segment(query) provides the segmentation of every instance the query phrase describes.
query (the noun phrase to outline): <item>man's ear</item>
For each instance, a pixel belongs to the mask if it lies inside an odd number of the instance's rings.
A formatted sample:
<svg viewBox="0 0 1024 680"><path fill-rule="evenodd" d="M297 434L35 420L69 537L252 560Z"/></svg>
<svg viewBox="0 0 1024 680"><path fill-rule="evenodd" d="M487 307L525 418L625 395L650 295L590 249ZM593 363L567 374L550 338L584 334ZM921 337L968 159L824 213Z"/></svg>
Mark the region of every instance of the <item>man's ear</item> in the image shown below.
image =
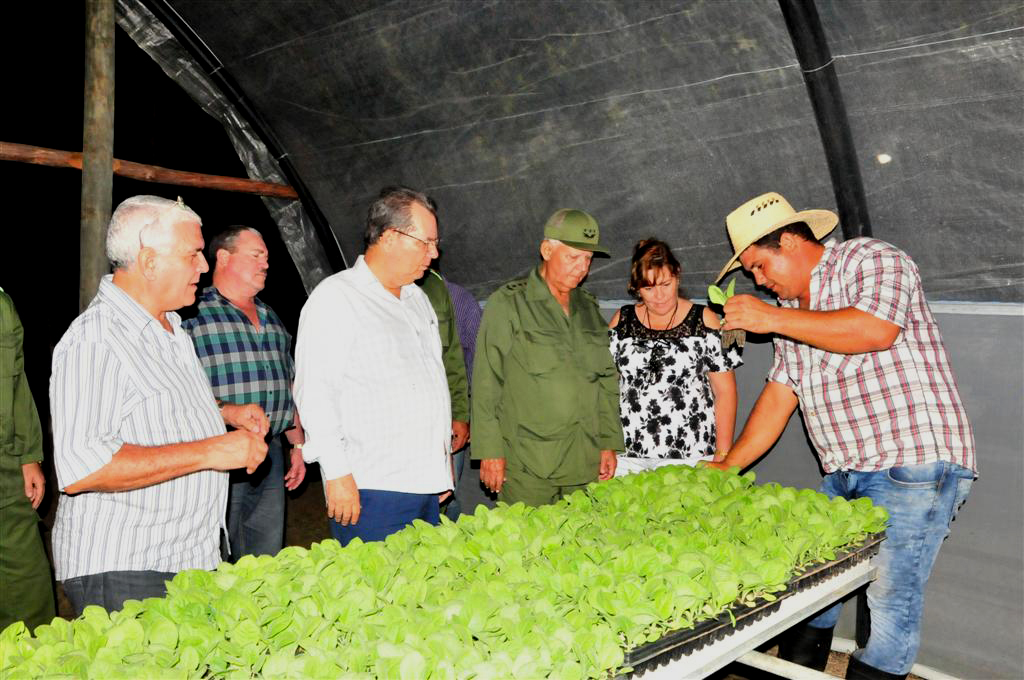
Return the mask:
<svg viewBox="0 0 1024 680"><path fill-rule="evenodd" d="M215 266L225 266L227 262L230 258L231 253L227 249L221 248L216 251L215 256Z"/></svg>
<svg viewBox="0 0 1024 680"><path fill-rule="evenodd" d="M157 258L159 254L154 248L143 246L140 250L136 258L136 264L142 276L148 280L153 280L156 275Z"/></svg>
<svg viewBox="0 0 1024 680"><path fill-rule="evenodd" d="M389 250L397 238L399 238L394 229L390 228L384 230L377 241L377 245Z"/></svg>
<svg viewBox="0 0 1024 680"><path fill-rule="evenodd" d="M553 248L552 244L548 240L543 240L540 245L540 253L542 257L545 261L549 260L552 254Z"/></svg>
<svg viewBox="0 0 1024 680"><path fill-rule="evenodd" d="M801 239L793 233L788 232L784 232L780 237L779 241L780 249L786 252L793 252L800 244Z"/></svg>

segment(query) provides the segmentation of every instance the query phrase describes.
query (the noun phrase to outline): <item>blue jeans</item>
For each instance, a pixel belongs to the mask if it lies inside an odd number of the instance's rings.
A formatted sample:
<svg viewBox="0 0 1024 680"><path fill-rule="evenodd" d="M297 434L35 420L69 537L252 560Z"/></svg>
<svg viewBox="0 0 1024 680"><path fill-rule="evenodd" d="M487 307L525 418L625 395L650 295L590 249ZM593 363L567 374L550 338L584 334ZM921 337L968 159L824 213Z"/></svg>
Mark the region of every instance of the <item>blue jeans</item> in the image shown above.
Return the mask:
<svg viewBox="0 0 1024 680"><path fill-rule="evenodd" d="M140 600L150 597L163 597L166 593L166 582L174 578L174 573L150 571L112 571L71 578L62 582L63 589L72 607L75 617L79 616L87 605L98 605L110 612L122 609L125 600L131 599Z"/></svg>
<svg viewBox="0 0 1024 680"><path fill-rule="evenodd" d="M232 471L227 512L227 525L230 553L225 559L234 562L244 555L274 555L283 548L285 519L284 455L280 435L270 438L266 458L252 475L247 475L245 470Z"/></svg>
<svg viewBox="0 0 1024 680"><path fill-rule="evenodd" d="M972 471L952 463L939 462L927 464L897 467L874 472L842 471L826 475L819 490L831 497L840 496L849 499L868 497L888 510L890 516L887 534L873 563L878 568L877 577L866 590L871 619L871 631L866 647L854 653L860 661L879 670L898 675L907 674L913 665L920 645L920 628L925 588L940 547L950 530L950 524L968 495L973 479ZM837 623L842 606L840 602L808 622L812 627L829 628Z"/></svg>
<svg viewBox="0 0 1024 680"><path fill-rule="evenodd" d="M439 502L437 494L418 494L390 491L359 489L361 511L358 522L354 525L343 526L333 519L329 520L331 535L344 546L357 536L365 542L384 540L387 536L400 530L411 524L414 519L421 519L433 525L439 524Z"/></svg>

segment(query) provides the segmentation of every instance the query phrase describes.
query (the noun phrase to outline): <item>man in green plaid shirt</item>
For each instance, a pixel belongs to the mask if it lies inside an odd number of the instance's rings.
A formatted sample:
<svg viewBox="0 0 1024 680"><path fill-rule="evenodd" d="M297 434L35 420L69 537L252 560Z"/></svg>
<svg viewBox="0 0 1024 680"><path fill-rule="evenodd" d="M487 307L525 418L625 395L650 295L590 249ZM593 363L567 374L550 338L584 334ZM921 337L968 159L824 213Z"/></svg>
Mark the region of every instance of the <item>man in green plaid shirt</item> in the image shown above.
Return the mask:
<svg viewBox="0 0 1024 680"><path fill-rule="evenodd" d="M291 392L295 371L291 351L292 338L275 312L256 297L265 285L268 268L268 250L258 231L244 226L233 226L211 239L208 254L213 263L213 284L201 293L196 317L182 323L193 339L197 354L209 378L215 396L219 402L243 404L259 403L270 421L268 453L262 466L251 475L232 475L227 517L231 562L245 555L276 554L283 546L284 533L285 489L294 490L305 477L305 466L301 453L304 436ZM282 433L292 445L287 473L285 469Z"/></svg>

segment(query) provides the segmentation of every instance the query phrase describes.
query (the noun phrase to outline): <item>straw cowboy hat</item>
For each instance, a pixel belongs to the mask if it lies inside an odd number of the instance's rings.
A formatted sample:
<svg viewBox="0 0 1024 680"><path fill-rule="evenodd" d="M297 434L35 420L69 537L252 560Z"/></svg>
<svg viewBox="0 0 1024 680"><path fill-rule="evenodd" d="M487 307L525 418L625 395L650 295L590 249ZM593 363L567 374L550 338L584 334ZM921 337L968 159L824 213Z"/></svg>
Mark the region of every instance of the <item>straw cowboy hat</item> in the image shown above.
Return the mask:
<svg viewBox="0 0 1024 680"><path fill-rule="evenodd" d="M761 238L786 225L798 222L805 222L818 240L830 233L838 222L838 216L829 210L808 210L796 212L785 198L776 192L768 192L748 201L729 214L726 219L727 229L734 251L733 256L715 279L717 281L730 271L740 266L738 259L745 249Z"/></svg>

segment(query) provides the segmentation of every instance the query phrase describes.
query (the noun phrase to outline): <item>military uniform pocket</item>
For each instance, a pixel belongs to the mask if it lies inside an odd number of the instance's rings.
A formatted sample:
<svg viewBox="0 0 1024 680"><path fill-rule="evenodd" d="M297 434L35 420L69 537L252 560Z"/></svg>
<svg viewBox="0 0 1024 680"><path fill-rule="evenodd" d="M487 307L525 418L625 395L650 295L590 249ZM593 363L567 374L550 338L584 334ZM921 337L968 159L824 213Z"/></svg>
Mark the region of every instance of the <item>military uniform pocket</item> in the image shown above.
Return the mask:
<svg viewBox="0 0 1024 680"><path fill-rule="evenodd" d="M15 380L21 375L23 370L22 359L17 351L17 339L10 333L0 334L0 451L5 453L10 452L14 440L13 408Z"/></svg>
<svg viewBox="0 0 1024 680"><path fill-rule="evenodd" d="M524 349L524 368L532 375L542 375L553 372L562 366L565 361L562 338L560 334L541 331L523 331Z"/></svg>
<svg viewBox="0 0 1024 680"><path fill-rule="evenodd" d="M516 440L514 444L515 457L519 464L532 475L541 479L548 479L561 467L568 453L570 447L568 442L563 438L546 437L540 436L526 428L521 426L516 428Z"/></svg>

